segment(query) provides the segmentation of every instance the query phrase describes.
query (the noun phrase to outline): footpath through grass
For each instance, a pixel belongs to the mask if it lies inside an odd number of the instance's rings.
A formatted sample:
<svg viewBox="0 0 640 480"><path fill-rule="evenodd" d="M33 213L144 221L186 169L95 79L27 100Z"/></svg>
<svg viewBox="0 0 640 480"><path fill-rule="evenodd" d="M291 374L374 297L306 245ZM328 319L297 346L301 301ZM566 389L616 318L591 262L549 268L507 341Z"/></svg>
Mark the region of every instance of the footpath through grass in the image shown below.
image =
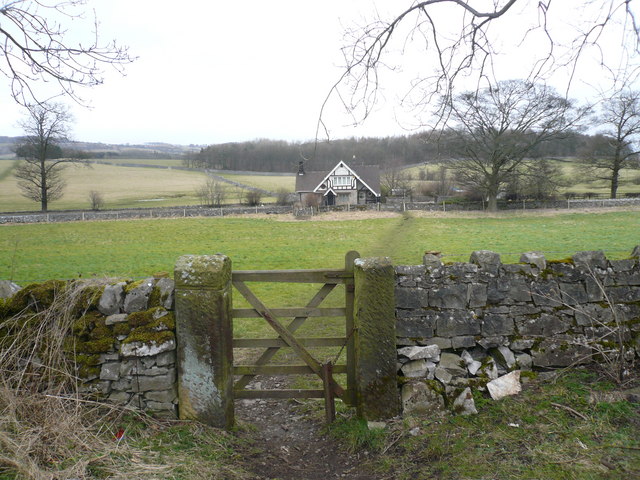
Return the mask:
<svg viewBox="0 0 640 480"><path fill-rule="evenodd" d="M65 279L96 276L130 277L139 278L159 272L172 272L176 260L180 255L224 253L231 258L235 269L338 268L343 265L345 252L356 249L364 256L390 256L395 264L420 264L424 250L442 251L446 261L467 261L472 251L482 249L492 250L502 254L504 262L517 262L520 253L533 250L546 252L548 259L567 257L580 250L604 250L610 258L625 258L640 239L640 210L592 214L576 213L547 216L521 215L517 216L465 218L415 217L411 216L343 221L299 221L280 218L222 218L164 219L53 224L0 225L0 278L12 280L19 284L56 278Z"/></svg>

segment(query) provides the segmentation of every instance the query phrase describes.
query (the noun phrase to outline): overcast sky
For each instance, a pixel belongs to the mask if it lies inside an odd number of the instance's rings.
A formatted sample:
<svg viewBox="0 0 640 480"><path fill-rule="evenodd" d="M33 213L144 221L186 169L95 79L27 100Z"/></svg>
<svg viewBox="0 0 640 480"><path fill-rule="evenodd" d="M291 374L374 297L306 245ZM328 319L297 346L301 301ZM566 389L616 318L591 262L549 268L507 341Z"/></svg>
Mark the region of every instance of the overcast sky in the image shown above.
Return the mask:
<svg viewBox="0 0 640 480"><path fill-rule="evenodd" d="M320 107L331 86L340 76L343 63L341 51L344 28L371 18L374 11L406 4L397 0L325 0L321 2L294 0L246 0L242 2L189 0L176 1L156 0L93 0L88 3L96 10L102 37L129 46L131 54L140 58L126 68L126 76L108 73L104 84L81 94L93 106L90 110L72 104L74 117L73 138L77 140L116 143L165 142L183 144L209 144L265 138L302 141L314 138ZM387 86L388 105L380 109L361 126L356 128L348 126L349 118L342 115L337 103L331 105L327 118L332 137L397 135L410 132L396 122L399 111L392 100L402 92L394 92L392 84ZM0 135L19 135L22 131L15 125L21 113L9 96L6 81L0 83ZM513 63L526 58L524 51Z"/></svg>

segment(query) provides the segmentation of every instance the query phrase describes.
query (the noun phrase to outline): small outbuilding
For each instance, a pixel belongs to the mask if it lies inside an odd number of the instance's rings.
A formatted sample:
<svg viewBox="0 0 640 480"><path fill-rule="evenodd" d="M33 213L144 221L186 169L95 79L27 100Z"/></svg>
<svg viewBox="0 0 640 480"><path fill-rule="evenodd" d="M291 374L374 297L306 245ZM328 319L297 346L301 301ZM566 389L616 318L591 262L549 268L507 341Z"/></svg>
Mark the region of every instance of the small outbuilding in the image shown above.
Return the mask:
<svg viewBox="0 0 640 480"><path fill-rule="evenodd" d="M305 172L303 163L300 161L296 182L296 190L297 200L303 205L360 205L380 202L381 195L379 166L375 165L348 166L344 161L340 161L334 168L328 171L315 171Z"/></svg>

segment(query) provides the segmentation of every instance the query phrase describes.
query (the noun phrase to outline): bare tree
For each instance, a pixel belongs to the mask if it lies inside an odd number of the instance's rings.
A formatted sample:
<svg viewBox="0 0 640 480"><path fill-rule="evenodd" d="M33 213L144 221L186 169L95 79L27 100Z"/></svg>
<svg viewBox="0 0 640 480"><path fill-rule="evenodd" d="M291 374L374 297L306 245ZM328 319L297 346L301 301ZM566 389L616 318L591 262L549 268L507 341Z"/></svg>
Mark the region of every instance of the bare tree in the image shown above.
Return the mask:
<svg viewBox="0 0 640 480"><path fill-rule="evenodd" d="M226 197L226 190L223 184L211 178L208 178L205 184L199 187L196 191L196 195L200 200L201 206L221 207Z"/></svg>
<svg viewBox="0 0 640 480"><path fill-rule="evenodd" d="M245 203L250 206L259 206L262 202L262 195L261 191L248 189L245 192L244 199Z"/></svg>
<svg viewBox="0 0 640 480"><path fill-rule="evenodd" d="M497 87L484 89L478 92L468 92L455 97L451 103L451 119L457 126L451 130L449 150L455 155L449 165L456 173L457 178L466 185L480 189L487 197L489 211L497 211L497 198L501 188L529 162L537 155L536 149L543 143L566 135L584 119L588 110L575 108L572 102L560 96L550 87L519 80L498 82Z"/></svg>
<svg viewBox="0 0 640 480"><path fill-rule="evenodd" d="M16 149L16 154L25 160L17 167L14 175L18 180L18 185L22 191L22 195L41 204L41 210L46 213L49 203L62 197L65 183L61 173L66 164L80 162L80 159L63 157L61 149L58 144L63 140L67 139L69 132L69 124L72 118L68 110L64 105L55 103L43 104L28 107L27 118L20 123L25 135L21 143Z"/></svg>
<svg viewBox="0 0 640 480"><path fill-rule="evenodd" d="M98 32L98 21L94 18L85 18L87 0L0 0L0 72L9 79L14 99L23 105L44 100L52 96L52 92L37 92L36 83L57 83L58 89L53 95L65 94L77 101L81 100L76 91L77 86L93 86L103 83L103 68L110 66L121 72L124 66L132 61L127 49L113 42L101 44ZM88 35L84 35L82 43L73 40L65 24L73 22L74 35L85 25L89 27Z"/></svg>
<svg viewBox="0 0 640 480"><path fill-rule="evenodd" d="M427 124L421 115L435 116L435 121L445 123L450 102L437 102L441 110L432 112L435 100L443 96L451 99L457 91L482 88L493 85L504 76L504 71L509 69L509 78L519 77L534 82L544 82L561 71L567 94L580 73L580 66L592 58L594 68L599 68L614 80L624 78L628 80L637 77L639 69L637 59L640 48L640 26L637 22L637 3L629 0L580 0L573 2L546 0L496 0L490 1L454 0L408 0L393 7L376 9L376 18L346 31L343 52L345 63L343 73L330 90L322 106L317 129L317 137L322 129L328 134L323 115L330 100L336 98L352 116L353 123L363 122L381 103L389 101L388 92L383 90L390 74L395 76L393 93L404 110L410 110L414 120L412 126L417 127ZM579 10L580 15L570 15Z"/></svg>
<svg viewBox="0 0 640 480"><path fill-rule="evenodd" d="M640 153L640 91L624 91L615 96L604 101L598 123L604 127L601 133L589 138L579 155L582 164L590 176L606 180L610 183L610 198L616 198L621 170L628 168L639 168L638 157Z"/></svg>
<svg viewBox="0 0 640 480"><path fill-rule="evenodd" d="M95 190L91 190L88 195L88 199L90 203L92 210L97 211L104 207L105 202L103 197L101 193Z"/></svg>
<svg viewBox="0 0 640 480"><path fill-rule="evenodd" d="M409 173L405 171L405 167L399 159L395 159L385 163L380 178L381 186L384 196L389 196L394 194L394 190L402 190L404 195L409 195L411 188L411 177Z"/></svg>

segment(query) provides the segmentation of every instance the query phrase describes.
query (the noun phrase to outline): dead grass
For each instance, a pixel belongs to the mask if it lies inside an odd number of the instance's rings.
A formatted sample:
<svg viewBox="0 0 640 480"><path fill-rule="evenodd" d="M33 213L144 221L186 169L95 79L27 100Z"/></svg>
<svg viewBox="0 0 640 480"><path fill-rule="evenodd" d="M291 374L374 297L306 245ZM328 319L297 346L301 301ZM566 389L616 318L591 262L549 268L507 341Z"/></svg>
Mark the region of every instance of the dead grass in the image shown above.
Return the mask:
<svg viewBox="0 0 640 480"><path fill-rule="evenodd" d="M230 464L228 458L232 457L229 438L215 429L173 421L158 421L132 409L105 404L97 396L84 393L75 374L76 368L71 355L65 354L64 341L71 332L73 323L90 303L96 291L93 287L102 282L59 282L54 297L35 290L23 297L24 310L0 321L0 479L58 480L104 478L116 479L193 478L243 478Z"/></svg>

